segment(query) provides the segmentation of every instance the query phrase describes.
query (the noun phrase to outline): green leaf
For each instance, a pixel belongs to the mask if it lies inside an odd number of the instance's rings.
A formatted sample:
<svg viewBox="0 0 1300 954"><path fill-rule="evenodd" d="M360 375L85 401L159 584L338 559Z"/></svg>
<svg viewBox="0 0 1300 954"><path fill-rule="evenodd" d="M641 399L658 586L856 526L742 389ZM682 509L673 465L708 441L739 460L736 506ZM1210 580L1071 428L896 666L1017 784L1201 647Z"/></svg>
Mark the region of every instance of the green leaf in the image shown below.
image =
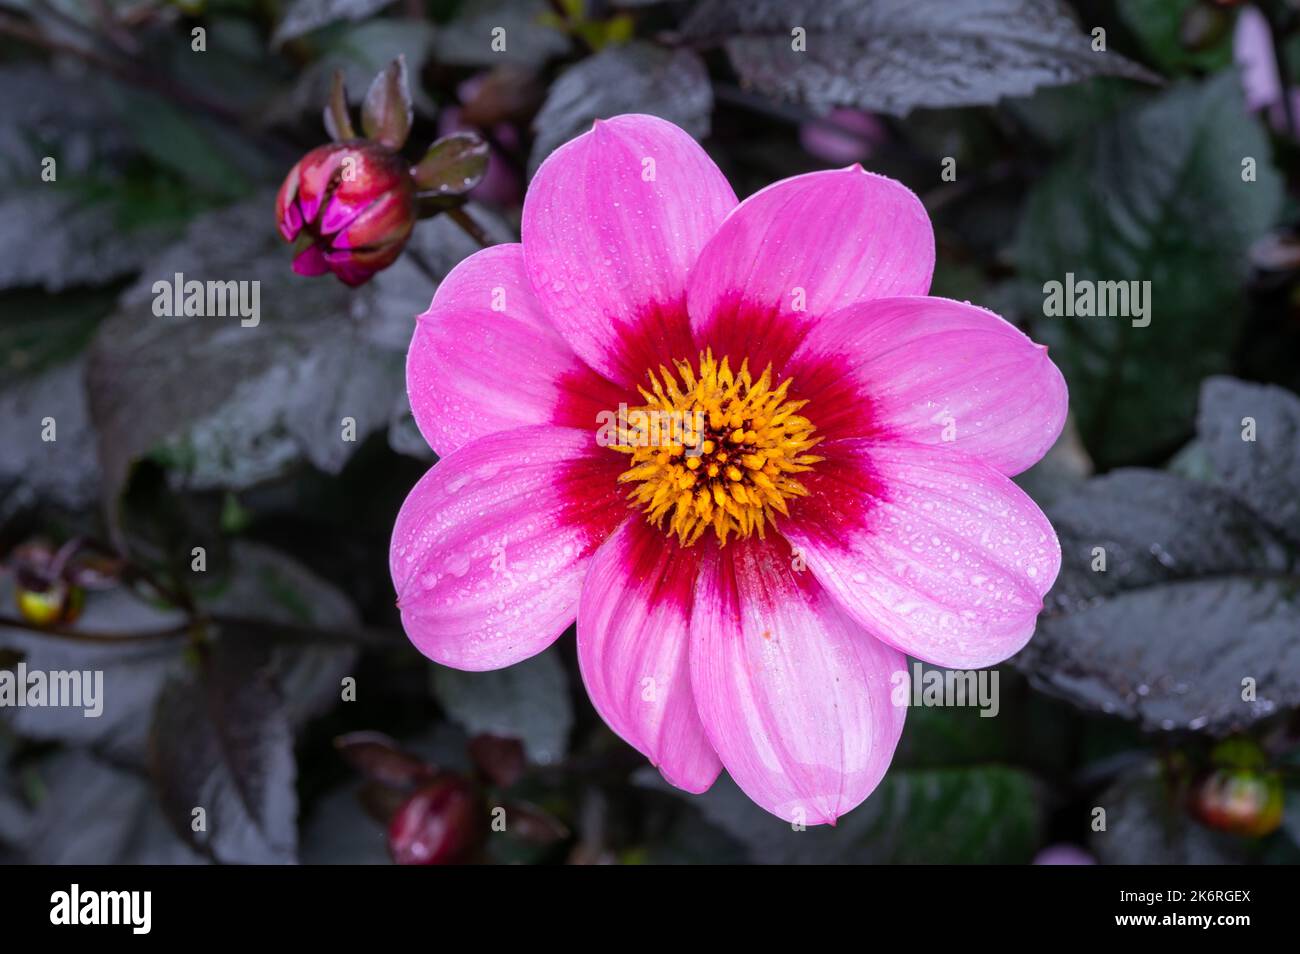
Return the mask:
<svg viewBox="0 0 1300 954"><path fill-rule="evenodd" d="M412 316L427 305L434 283L411 267L353 294L330 277L304 278L291 273L288 251L274 229L272 198L267 195L196 220L179 243L163 249L144 267L142 279L126 291L91 346L87 379L109 501L114 501L136 461L151 455L169 463L172 482L194 489L242 489L283 473L303 459L332 474L339 471L368 433L386 427L404 387L404 351ZM254 316L169 317L160 314L174 297L178 274L183 282L242 282L243 303ZM399 285L403 307L424 299L414 311L382 309L377 303L394 300ZM356 441L345 440L344 418L355 420Z"/></svg>
<svg viewBox="0 0 1300 954"><path fill-rule="evenodd" d="M159 812L156 798L147 779L83 750L58 751L38 761L31 770L41 796L30 810L16 842L28 863L55 865L169 865L202 863L203 858L184 844Z"/></svg>
<svg viewBox="0 0 1300 954"><path fill-rule="evenodd" d="M117 123L102 86L79 83L37 63L16 63L0 67L0 83L6 94L6 108L0 116L0 169L5 179L15 185L29 186L41 183L42 161L47 156L57 158L59 172L67 178L81 178L93 174L103 157L118 154L129 146L129 139Z"/></svg>
<svg viewBox="0 0 1300 954"><path fill-rule="evenodd" d="M341 70L334 73L329 99L323 111L323 119L327 132L334 141L342 142L357 138L350 115L344 77Z"/></svg>
<svg viewBox="0 0 1300 954"><path fill-rule="evenodd" d="M336 22L363 20L392 4L395 0L293 0L278 24L271 40L272 46L277 46Z"/></svg>
<svg viewBox="0 0 1300 954"><path fill-rule="evenodd" d="M271 675L268 647L226 632L203 653L197 673L169 679L159 696L151 741L151 769L164 811L176 832L197 850L222 863L293 863L297 856L297 801L293 735L282 694ZM203 808L205 826L194 826L194 808Z"/></svg>
<svg viewBox="0 0 1300 954"><path fill-rule="evenodd" d="M752 803L728 777L720 778L708 792L690 799L712 823L747 846L755 862L771 864L1028 863L1038 843L1043 820L1040 788L1031 776L1016 769L993 766L923 770L891 770L864 803L838 820L837 826L814 826L800 832Z"/></svg>
<svg viewBox="0 0 1300 954"><path fill-rule="evenodd" d="M992 764L1014 764L1041 769L1062 763L1067 746L1066 717L1068 707L1031 690L1028 681L1008 664L988 670L990 680L995 673L998 681L990 684L994 705L980 706L976 701L960 706L923 705L910 707L892 765L895 770L977 767ZM917 682L913 663L909 668L915 688ZM937 667L923 666L927 672L944 672Z"/></svg>
<svg viewBox="0 0 1300 954"><path fill-rule="evenodd" d="M0 309L10 316L0 328L0 445L6 449L0 457L0 527L20 510L43 503L70 510L89 508L98 498L100 471L84 386L84 349L102 316L111 309L114 295L111 290L82 291L52 296L31 290L0 294ZM53 418L56 440L45 441L46 418Z"/></svg>
<svg viewBox="0 0 1300 954"><path fill-rule="evenodd" d="M358 654L356 648L328 641L274 640L277 624L344 632L360 627L360 618L349 596L290 557L262 545L240 541L231 546L228 574L216 592L198 591L199 603L205 611L253 620L270 644L268 670L284 698L284 709L295 728L326 711L341 699L341 679L352 672Z"/></svg>
<svg viewBox="0 0 1300 954"><path fill-rule="evenodd" d="M363 808L357 791L360 786L354 784L333 790L317 800L304 824L300 851L302 863L309 865L392 865L392 860L388 850L386 832Z"/></svg>
<svg viewBox="0 0 1300 954"><path fill-rule="evenodd" d="M458 132L436 140L414 169L413 174L419 190L440 196L464 194L474 188L482 179L487 170L490 152L488 144L473 132Z"/></svg>
<svg viewBox="0 0 1300 954"><path fill-rule="evenodd" d="M746 847L716 826L705 820L695 806L681 800L675 800L680 808L668 823L652 829L645 841L643 858L621 859L625 864L635 860L654 865L727 865L748 863Z"/></svg>
<svg viewBox="0 0 1300 954"><path fill-rule="evenodd" d="M518 739L523 743L531 761L542 763L556 762L565 754L573 719L566 675L554 649L504 669L485 672L465 672L436 665L431 672L434 694L452 719L472 735L483 733Z"/></svg>
<svg viewBox="0 0 1300 954"><path fill-rule="evenodd" d="M567 53L571 46L568 36L549 25L551 7L546 0L476 0L461 5L457 16L450 22L440 26L434 39L435 57L440 64L464 67L494 67L506 64L538 68L549 60Z"/></svg>
<svg viewBox="0 0 1300 954"><path fill-rule="evenodd" d="M405 58L400 54L375 76L369 87L363 103L362 114L362 126L367 138L378 142L395 151L400 149L408 137L413 119L413 109ZM340 82L340 73L335 72L335 88Z"/></svg>
<svg viewBox="0 0 1300 954"><path fill-rule="evenodd" d="M1300 398L1282 388L1247 383L1226 377L1216 377L1206 381L1202 388L1197 427L1214 482L1228 490L1253 509L1261 518L1288 534L1291 540L1300 544Z"/></svg>
<svg viewBox="0 0 1300 954"><path fill-rule="evenodd" d="M74 82L38 65L0 67L0 79L10 103L0 121L0 289L36 285L50 291L109 283L135 272L156 248L175 239L187 218L247 181L243 169L259 169L259 160L235 148L225 149L209 141L196 148L197 163L186 168L183 157L198 126L177 117L171 105L125 89L109 80L92 84ZM152 121L128 110L140 106L158 114ZM239 155L237 165L222 164L222 155ZM161 139L148 137L168 126ZM141 133L152 145L142 142L132 133Z"/></svg>
<svg viewBox="0 0 1300 954"><path fill-rule="evenodd" d="M1174 73L1193 70L1214 71L1230 66L1233 59L1232 45L1233 19L1231 11L1196 0L1127 0L1116 7L1126 26L1138 36L1149 55L1163 69Z"/></svg>
<svg viewBox="0 0 1300 954"><path fill-rule="evenodd" d="M575 136L588 130L594 120L624 113L648 113L672 121L698 140L708 136L713 102L712 90L705 66L699 56L688 49L666 50L641 41L624 46L611 47L568 68L554 82L533 124L536 137L528 165L533 172L553 150Z"/></svg>
<svg viewBox="0 0 1300 954"><path fill-rule="evenodd" d="M1038 87L1067 84L1102 74L1154 80L1153 75L1113 51L1093 51L1091 37L1082 31L1069 5L1059 0L880 0L868 4L850 0L704 0L680 29L693 43L722 42L742 81L773 97L802 102L821 112L838 105L905 115L914 108L992 104L1004 96L1025 96ZM792 34L796 26L807 33L801 38Z"/></svg>
<svg viewBox="0 0 1300 954"><path fill-rule="evenodd" d="M1048 343L1070 386L1072 409L1088 450L1103 468L1171 452L1185 440L1192 420L1199 381L1223 367L1238 330L1249 248L1277 219L1282 193L1279 177L1269 164L1269 143L1257 122L1245 112L1235 76L1226 74L1204 84L1183 84L1101 125L1038 184L1030 195L1017 244L1027 310L1043 315L1047 283L1074 281L1150 282L1148 325L1136 328L1129 317L1039 317L1035 322L1036 337ZM1243 159L1257 163L1257 181L1243 181Z"/></svg>
<svg viewBox="0 0 1300 954"><path fill-rule="evenodd" d="M126 192L113 195L98 191L89 195L84 189L56 184L34 184L17 193L0 194L0 280L0 289L39 285L52 293L81 285L105 284L136 273L155 248L177 237L179 223L164 221L142 222L135 228L123 222L126 215L143 211Z"/></svg>
<svg viewBox="0 0 1300 954"><path fill-rule="evenodd" d="M1102 864L1157 865L1240 864L1248 860L1250 843L1240 838L1204 828L1187 817L1178 792L1167 785L1156 765L1148 764L1122 777L1096 797L1095 806L1105 809L1106 830L1091 833L1090 844L1096 857Z"/></svg>
<svg viewBox="0 0 1300 954"><path fill-rule="evenodd" d="M1073 494L1046 507L1062 545L1062 568L1034 637L1015 661L1034 683L1085 708L1135 719L1148 729L1204 730L1223 735L1300 703L1300 568L1283 537L1227 492L1160 471L1122 470L1089 481Z"/></svg>
<svg viewBox="0 0 1300 954"><path fill-rule="evenodd" d="M1051 147L1063 147L1089 133L1120 110L1137 99L1140 88L1120 78L1098 77L1068 86L1039 88L1032 96L1008 101L1006 108L1040 140Z"/></svg>
<svg viewBox="0 0 1300 954"><path fill-rule="evenodd" d="M123 127L129 134L138 150L162 168L170 171L193 190L216 204L248 196L260 181L270 181L275 170L266 156L224 126L195 111L181 108L160 94L124 86L112 86L112 99Z"/></svg>

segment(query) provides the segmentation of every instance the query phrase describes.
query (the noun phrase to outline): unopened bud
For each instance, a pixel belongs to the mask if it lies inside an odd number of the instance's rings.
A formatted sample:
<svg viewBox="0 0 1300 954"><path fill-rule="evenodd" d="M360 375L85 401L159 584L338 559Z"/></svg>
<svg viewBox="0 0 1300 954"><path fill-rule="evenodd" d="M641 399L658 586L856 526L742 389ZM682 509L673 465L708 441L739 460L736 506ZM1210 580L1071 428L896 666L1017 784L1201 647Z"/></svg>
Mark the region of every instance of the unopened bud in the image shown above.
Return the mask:
<svg viewBox="0 0 1300 954"><path fill-rule="evenodd" d="M1191 806L1194 816L1209 828L1241 835L1258 837L1272 833L1281 825L1283 814L1283 788L1280 774L1273 772L1242 768L1224 768L1215 770L1202 777L1194 787Z"/></svg>
<svg viewBox="0 0 1300 954"><path fill-rule="evenodd" d="M331 272L349 286L358 286L395 261L406 244L415 223L414 185L407 164L393 151L378 143L359 140L330 144L313 149L294 166L280 188L276 204L277 226L286 241L299 243L300 249L292 262L294 271L304 275L320 275Z"/></svg>
<svg viewBox="0 0 1300 954"><path fill-rule="evenodd" d="M446 776L418 790L400 807L391 820L388 832L389 850L396 863L406 865L450 864L467 859L480 839L484 826L482 808L471 785L467 781L456 776Z"/></svg>

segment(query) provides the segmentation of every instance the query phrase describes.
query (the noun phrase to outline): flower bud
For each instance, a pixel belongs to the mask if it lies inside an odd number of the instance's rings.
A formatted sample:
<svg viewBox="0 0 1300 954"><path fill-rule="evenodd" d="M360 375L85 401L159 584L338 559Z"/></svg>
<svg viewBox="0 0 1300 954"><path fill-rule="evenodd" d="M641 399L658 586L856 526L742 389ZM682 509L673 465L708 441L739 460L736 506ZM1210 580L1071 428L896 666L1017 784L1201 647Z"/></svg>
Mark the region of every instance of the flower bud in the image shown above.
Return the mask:
<svg viewBox="0 0 1300 954"><path fill-rule="evenodd" d="M70 578L72 566L71 558L76 555L77 540L57 550L45 540L37 539L26 542L15 548L10 558L15 579L14 596L16 605L23 620L38 626L54 626L71 624L79 617L84 606L85 594L83 588Z"/></svg>
<svg viewBox="0 0 1300 954"><path fill-rule="evenodd" d="M320 146L308 153L291 170L278 192L276 210L278 227L285 240L302 246L293 260L293 271L305 275L320 275L331 272L350 287L360 285L396 260L410 236L415 220L414 187L407 164L393 151L377 143L357 140Z"/></svg>
<svg viewBox="0 0 1300 954"><path fill-rule="evenodd" d="M1257 837L1269 834L1281 825L1283 814L1283 787L1279 773L1245 768L1219 768L1202 777L1194 788L1191 807L1194 815L1207 827L1240 835Z"/></svg>
<svg viewBox="0 0 1300 954"><path fill-rule="evenodd" d="M446 776L420 789L399 808L390 822L388 833L389 850L396 863L406 865L448 864L466 860L478 842L485 824L481 806L471 785L459 776Z"/></svg>
<svg viewBox="0 0 1300 954"><path fill-rule="evenodd" d="M70 624L79 617L84 606L84 591L79 587L71 585L61 579L56 579L45 586L31 589L21 585L15 587L15 601L20 614L24 620L38 626L53 626Z"/></svg>

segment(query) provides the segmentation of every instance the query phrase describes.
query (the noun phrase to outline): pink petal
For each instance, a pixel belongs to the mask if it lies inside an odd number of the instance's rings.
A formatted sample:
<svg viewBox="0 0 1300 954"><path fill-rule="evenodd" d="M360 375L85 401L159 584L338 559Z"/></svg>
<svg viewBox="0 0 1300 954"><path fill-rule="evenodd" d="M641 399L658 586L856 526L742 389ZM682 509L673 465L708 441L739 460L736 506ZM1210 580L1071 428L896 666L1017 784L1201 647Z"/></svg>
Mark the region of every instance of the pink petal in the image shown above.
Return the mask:
<svg viewBox="0 0 1300 954"><path fill-rule="evenodd" d="M319 233L326 236L331 236L341 231L356 220L362 213L372 208L379 201L373 196L363 197L354 202L345 201L336 195L324 204L321 210L317 227ZM346 241L340 242L336 241L337 247L349 247ZM389 200L391 208L392 201L391 196Z"/></svg>
<svg viewBox="0 0 1300 954"><path fill-rule="evenodd" d="M553 423L596 431L600 411L616 409L625 395L579 360L545 317L526 276L521 245L511 244L483 249L458 264L439 286L429 309L417 321L407 361L407 389L416 422L432 448L443 456L488 434L524 425Z"/></svg>
<svg viewBox="0 0 1300 954"><path fill-rule="evenodd" d="M688 656L692 593L699 562L699 548L682 549L636 514L622 524L593 557L583 587L578 610L578 655L583 678L595 709L615 732L648 757L673 785L695 794L709 789L722 767L704 732L691 689Z"/></svg>
<svg viewBox="0 0 1300 954"><path fill-rule="evenodd" d="M940 298L916 297L872 300L853 305L816 324L787 366L799 396L811 402L805 412L825 437L893 437L917 443L949 445L1011 476L1039 461L1061 433L1067 410L1067 388L1063 377L1042 348L999 316L971 305Z"/></svg>
<svg viewBox="0 0 1300 954"><path fill-rule="evenodd" d="M298 164L297 196L303 223L315 224L321 212L321 206L331 194L331 184L346 152L345 148L335 144L326 144L310 151Z"/></svg>
<svg viewBox="0 0 1300 954"><path fill-rule="evenodd" d="M581 584L591 555L628 512L615 480L624 463L615 453L594 448L592 435L566 427L536 426L495 433L470 444L439 462L412 490L396 519L390 551L390 567L406 634L423 654L438 662L468 671L499 668L532 656L552 643L575 618Z"/></svg>
<svg viewBox="0 0 1300 954"><path fill-rule="evenodd" d="M673 359L695 355L685 311L686 277L698 254L736 200L725 178L698 144L672 123L646 115L625 115L596 123L593 129L559 148L541 165L528 190L523 208L522 233L527 271L547 315L581 358L612 380L628 386L645 383L647 371Z"/></svg>
<svg viewBox="0 0 1300 954"><path fill-rule="evenodd" d="M1059 571L1061 553L1053 528L1034 503L1010 479L976 460L943 448L889 441L845 440L821 445L826 458L801 479L812 495L800 501L782 528L787 538L798 547L817 578L863 627L880 639L917 658L946 667L978 668L995 664L1016 653L1031 637L1043 599Z"/></svg>
<svg viewBox="0 0 1300 954"><path fill-rule="evenodd" d="M1040 851L1030 863L1034 865L1097 865L1096 859L1081 848L1075 845L1064 843L1047 846Z"/></svg>
<svg viewBox="0 0 1300 954"><path fill-rule="evenodd" d="M765 543L752 538L721 549L708 547L701 571L691 625L691 678L699 711L710 740L733 779L760 806L789 822L830 823L865 800L884 775L900 737L906 710L891 701L895 673L907 674L905 657L871 638L849 619L807 571L795 573L788 546L771 538Z"/></svg>
<svg viewBox="0 0 1300 954"><path fill-rule="evenodd" d="M888 128L877 116L857 109L840 107L831 110L826 116L807 120L799 126L800 145L810 154L826 162L840 165L864 161L890 138Z"/></svg>
<svg viewBox="0 0 1300 954"><path fill-rule="evenodd" d="M331 239L331 244L335 249L344 250L374 247L405 240L413 228L415 219L412 193L393 191L384 194L346 221L346 227ZM335 206L340 206L339 200L334 200L322 216L322 221L329 217Z"/></svg>
<svg viewBox="0 0 1300 954"><path fill-rule="evenodd" d="M815 172L780 181L749 197L730 215L704 249L689 281L688 308L698 342L738 361L746 355L758 371L770 361L779 367L810 322L861 299L926 294L934 267L934 237L927 213L915 195L896 181L852 167L840 170Z"/></svg>
<svg viewBox="0 0 1300 954"><path fill-rule="evenodd" d="M281 224L281 232L287 241L293 241L301 231L303 227L302 215L297 202L293 201L286 211L284 220Z"/></svg>
<svg viewBox="0 0 1300 954"><path fill-rule="evenodd" d="M298 192L301 172L296 164L286 176L277 193L276 206L277 227L285 241L293 241L303 227L302 215L298 205Z"/></svg>
<svg viewBox="0 0 1300 954"><path fill-rule="evenodd" d="M400 242L369 249L327 249L323 254L330 269L340 280L349 285L355 287L365 283L378 272L390 266L400 255L405 244Z"/></svg>
<svg viewBox="0 0 1300 954"><path fill-rule="evenodd" d="M293 258L292 265L292 270L299 275L310 276L317 276L325 274L330 270L329 265L320 249L315 244L306 247Z"/></svg>
<svg viewBox="0 0 1300 954"><path fill-rule="evenodd" d="M1238 15L1234 35L1234 60L1240 70L1247 108L1253 110L1272 105L1282 99L1282 83L1274 50L1272 33L1266 16L1254 6L1246 6Z"/></svg>

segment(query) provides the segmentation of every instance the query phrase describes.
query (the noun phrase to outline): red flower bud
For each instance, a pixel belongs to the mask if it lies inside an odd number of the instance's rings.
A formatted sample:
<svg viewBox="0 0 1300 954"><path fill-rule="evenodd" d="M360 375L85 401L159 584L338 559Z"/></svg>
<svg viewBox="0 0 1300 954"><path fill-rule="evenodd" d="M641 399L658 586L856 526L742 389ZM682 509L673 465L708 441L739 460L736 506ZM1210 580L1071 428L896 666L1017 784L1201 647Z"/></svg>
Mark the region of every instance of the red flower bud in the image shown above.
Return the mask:
<svg viewBox="0 0 1300 954"><path fill-rule="evenodd" d="M389 824L388 837L390 854L398 864L411 865L449 864L466 859L478 842L485 824L482 808L471 785L465 780L456 776L446 776L420 789L397 810Z"/></svg>
<svg viewBox="0 0 1300 954"><path fill-rule="evenodd" d="M416 217L414 186L408 166L396 153L377 143L358 140L324 145L309 152L292 169L281 186L276 203L277 225L286 241L308 242L294 258L293 271L305 275L320 275L330 271L349 286L358 286L397 260L411 233Z"/></svg>
<svg viewBox="0 0 1300 954"><path fill-rule="evenodd" d="M1284 804L1283 788L1280 776L1276 772L1258 771L1248 768L1220 768L1201 778L1195 786L1191 805L1193 813L1202 823L1211 828L1246 836L1263 836L1275 831L1282 823Z"/></svg>

